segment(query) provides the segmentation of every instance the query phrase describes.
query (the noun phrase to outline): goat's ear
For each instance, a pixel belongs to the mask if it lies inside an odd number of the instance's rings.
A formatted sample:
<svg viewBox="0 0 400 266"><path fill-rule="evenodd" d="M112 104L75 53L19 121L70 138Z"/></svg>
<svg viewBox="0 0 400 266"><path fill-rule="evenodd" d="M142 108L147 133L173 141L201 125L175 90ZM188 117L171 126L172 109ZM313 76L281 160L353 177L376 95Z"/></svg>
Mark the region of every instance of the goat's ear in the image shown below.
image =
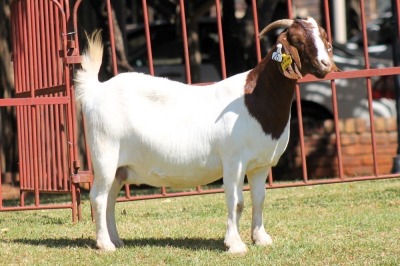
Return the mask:
<svg viewBox="0 0 400 266"><path fill-rule="evenodd" d="M284 69L280 69L283 75L290 79L299 79L303 77L300 70L301 70L301 63L299 55L297 49L288 43L286 36L286 33L284 33L279 36L277 43L281 43L283 47L282 52L292 57L292 62L288 67Z"/></svg>
<svg viewBox="0 0 400 266"><path fill-rule="evenodd" d="M334 72L342 72L342 70L337 67L335 63L333 63L332 70Z"/></svg>

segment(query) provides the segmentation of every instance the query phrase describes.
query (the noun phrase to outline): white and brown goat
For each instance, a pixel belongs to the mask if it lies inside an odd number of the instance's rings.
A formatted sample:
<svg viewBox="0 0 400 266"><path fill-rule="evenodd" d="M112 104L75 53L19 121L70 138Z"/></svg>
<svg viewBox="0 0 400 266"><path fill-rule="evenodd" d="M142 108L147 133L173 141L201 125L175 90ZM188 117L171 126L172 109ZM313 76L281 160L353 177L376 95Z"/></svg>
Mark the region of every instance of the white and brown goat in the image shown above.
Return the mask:
<svg viewBox="0 0 400 266"><path fill-rule="evenodd" d="M332 59L332 48L323 29L312 18L302 19L276 21L265 28L261 34L278 27L288 28L278 37L277 44L261 62L253 69L208 86L191 86L163 78L137 73L123 73L103 83L98 81L98 74L102 59L103 48L99 32L88 38L88 50L83 54L82 69L76 72L76 98L81 102L86 123L87 134L95 175L94 183L90 195L96 224L97 246L103 250L112 250L124 244L118 236L114 213L116 197L123 184L144 184L180 188L206 184L223 177L228 213L227 230L224 242L230 253L245 253L247 249L239 234L239 220L244 207L243 192L243 183L246 174L251 188L252 214L251 236L255 244L266 245L273 243L264 228L262 211L265 195L265 181L271 167L277 164L288 143L290 111L297 80L308 73L320 78L337 69Z"/></svg>

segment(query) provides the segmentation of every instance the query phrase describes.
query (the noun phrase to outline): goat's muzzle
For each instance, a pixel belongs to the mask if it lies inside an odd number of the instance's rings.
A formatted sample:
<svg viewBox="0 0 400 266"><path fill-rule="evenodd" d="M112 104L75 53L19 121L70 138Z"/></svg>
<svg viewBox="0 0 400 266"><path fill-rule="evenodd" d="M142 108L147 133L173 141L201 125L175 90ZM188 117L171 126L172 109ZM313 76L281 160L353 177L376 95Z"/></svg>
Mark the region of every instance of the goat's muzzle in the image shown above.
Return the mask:
<svg viewBox="0 0 400 266"><path fill-rule="evenodd" d="M336 66L332 59L324 59L320 60L316 59L313 63L310 71L311 73L312 74L318 78L324 78L327 74L332 72L336 72L340 71Z"/></svg>

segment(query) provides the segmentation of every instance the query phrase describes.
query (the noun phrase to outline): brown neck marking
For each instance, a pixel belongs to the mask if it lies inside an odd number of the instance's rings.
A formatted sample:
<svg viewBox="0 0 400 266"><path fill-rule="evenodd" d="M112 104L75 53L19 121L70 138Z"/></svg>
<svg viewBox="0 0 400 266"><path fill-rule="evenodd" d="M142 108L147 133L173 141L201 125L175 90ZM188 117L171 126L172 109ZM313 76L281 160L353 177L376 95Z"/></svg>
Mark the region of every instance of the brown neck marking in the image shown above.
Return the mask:
<svg viewBox="0 0 400 266"><path fill-rule="evenodd" d="M286 78L279 69L280 66L278 62L271 60L272 52L270 52L254 69L250 71L246 79L244 100L249 113L259 122L263 130L266 135L271 135L272 139L279 139L283 132L287 124L289 117L294 93L297 80Z"/></svg>

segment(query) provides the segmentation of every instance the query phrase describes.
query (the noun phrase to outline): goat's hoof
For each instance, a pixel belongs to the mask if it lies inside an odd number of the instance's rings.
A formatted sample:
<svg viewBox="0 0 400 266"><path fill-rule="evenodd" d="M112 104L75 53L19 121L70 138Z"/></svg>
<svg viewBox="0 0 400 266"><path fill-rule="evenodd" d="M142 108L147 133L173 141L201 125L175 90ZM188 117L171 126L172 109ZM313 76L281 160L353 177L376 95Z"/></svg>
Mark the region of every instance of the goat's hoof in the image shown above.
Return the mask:
<svg viewBox="0 0 400 266"><path fill-rule="evenodd" d="M242 242L243 243L238 243L229 247L228 248L228 253L232 254L241 255L242 255L246 254L248 250L246 245Z"/></svg>
<svg viewBox="0 0 400 266"><path fill-rule="evenodd" d="M97 241L97 245L96 245L100 250L105 251L109 251L111 252L116 250L116 249L115 245L111 242L103 242Z"/></svg>
<svg viewBox="0 0 400 266"><path fill-rule="evenodd" d="M265 246L272 245L273 243L273 241L270 235L264 232L265 233L261 233L255 234L252 236L253 243L257 245Z"/></svg>
<svg viewBox="0 0 400 266"><path fill-rule="evenodd" d="M112 240L113 245L114 244L116 248L119 248L124 246L124 243L121 239L117 238L119 239Z"/></svg>

